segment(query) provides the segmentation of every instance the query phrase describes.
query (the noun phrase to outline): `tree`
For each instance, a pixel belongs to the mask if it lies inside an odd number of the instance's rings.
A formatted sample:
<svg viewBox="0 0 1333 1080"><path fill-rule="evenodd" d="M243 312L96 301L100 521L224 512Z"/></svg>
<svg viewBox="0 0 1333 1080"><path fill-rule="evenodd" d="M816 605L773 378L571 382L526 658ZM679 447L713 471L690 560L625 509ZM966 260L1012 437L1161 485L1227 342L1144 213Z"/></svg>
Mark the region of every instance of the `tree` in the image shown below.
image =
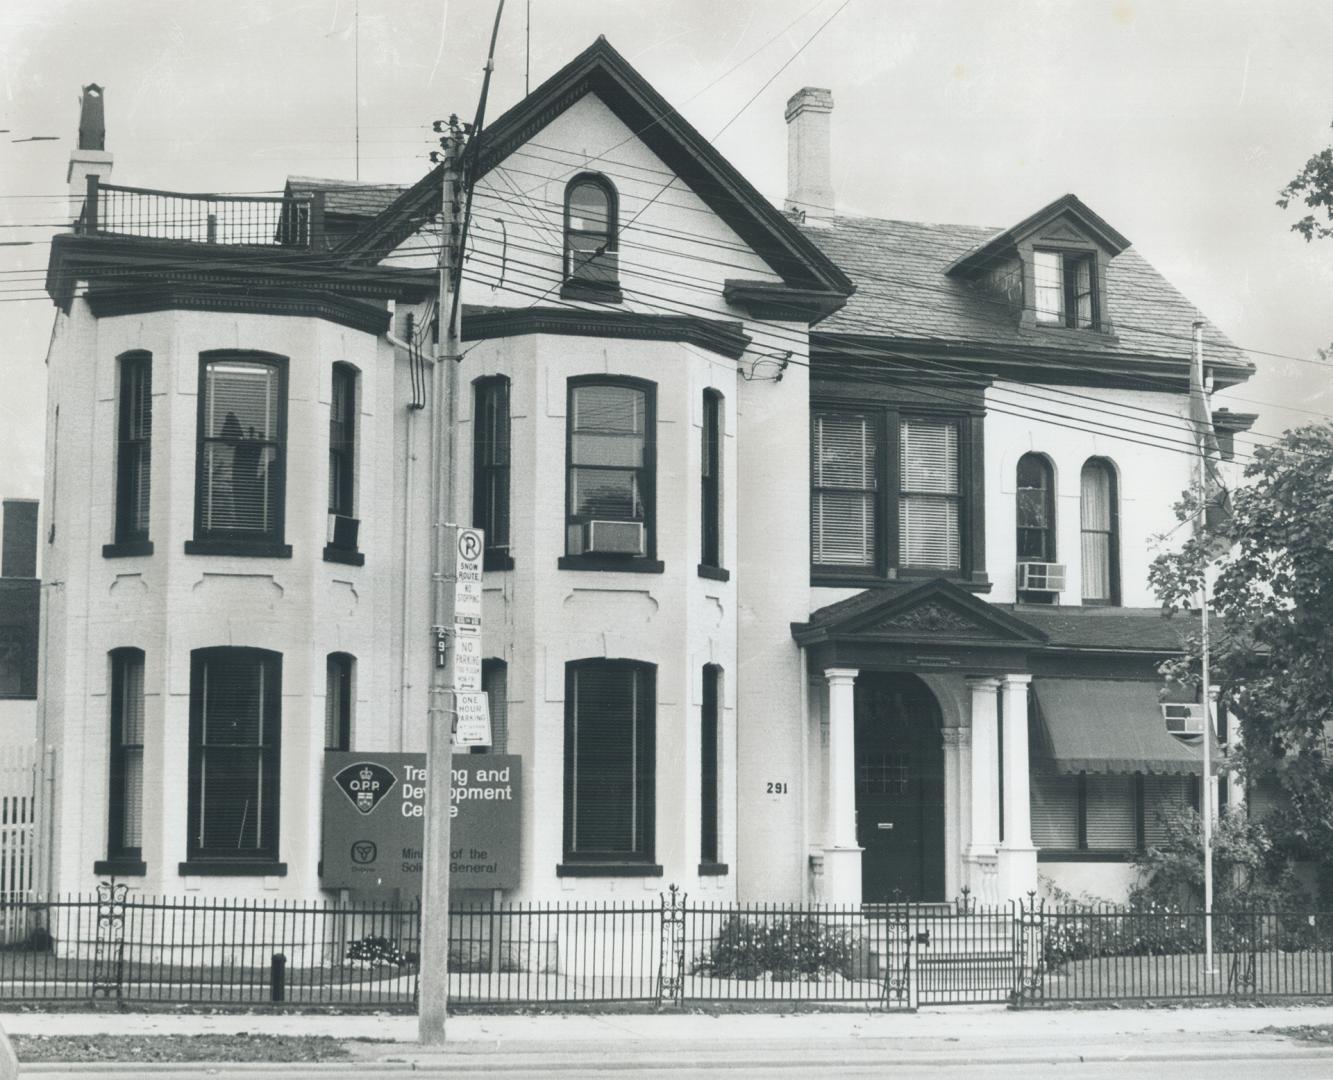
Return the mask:
<svg viewBox="0 0 1333 1080"><path fill-rule="evenodd" d="M1322 211L1325 221L1320 221L1316 213L1308 214L1293 224L1290 229L1303 235L1307 241L1333 237L1333 147L1327 147L1310 158L1295 178L1280 192L1277 205L1286 210L1293 200L1298 200L1313 211Z"/></svg>
<svg viewBox="0 0 1333 1080"><path fill-rule="evenodd" d="M1236 764L1248 779L1266 778L1282 792L1267 823L1276 848L1287 855L1320 862L1323 900L1333 899L1333 759L1325 759L1326 723L1333 729L1333 422L1290 430L1273 446L1256 448L1245 473L1248 483L1232 493L1233 514L1219 529L1230 549L1222 553L1196 536L1155 558L1149 580L1169 613L1194 605L1206 567L1212 580L1212 682L1222 690L1222 703L1240 720L1243 742ZM1198 640L1191 636L1184 658L1166 665L1167 676L1186 683L1198 680ZM1188 492L1175 509L1181 522L1193 520L1201 505L1197 492Z"/></svg>

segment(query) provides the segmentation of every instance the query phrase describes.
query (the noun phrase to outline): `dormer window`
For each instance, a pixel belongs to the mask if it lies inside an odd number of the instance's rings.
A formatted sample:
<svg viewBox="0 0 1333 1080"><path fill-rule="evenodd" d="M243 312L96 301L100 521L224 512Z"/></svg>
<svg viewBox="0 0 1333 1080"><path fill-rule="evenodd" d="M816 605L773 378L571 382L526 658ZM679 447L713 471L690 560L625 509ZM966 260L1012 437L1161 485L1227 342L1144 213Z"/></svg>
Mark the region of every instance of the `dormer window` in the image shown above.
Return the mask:
<svg viewBox="0 0 1333 1080"><path fill-rule="evenodd" d="M1034 253L1035 314L1038 324L1082 329L1096 329L1098 325L1095 280L1095 256L1091 253L1070 253L1038 249Z"/></svg>

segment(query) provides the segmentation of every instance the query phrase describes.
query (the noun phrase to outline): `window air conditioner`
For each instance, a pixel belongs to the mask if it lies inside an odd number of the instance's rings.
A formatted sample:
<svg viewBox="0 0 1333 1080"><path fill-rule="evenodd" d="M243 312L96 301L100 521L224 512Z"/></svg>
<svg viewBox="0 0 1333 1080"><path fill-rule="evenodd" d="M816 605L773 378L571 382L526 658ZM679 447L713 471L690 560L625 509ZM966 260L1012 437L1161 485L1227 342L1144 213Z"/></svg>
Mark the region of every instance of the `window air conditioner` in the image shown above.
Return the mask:
<svg viewBox="0 0 1333 1080"><path fill-rule="evenodd" d="M329 546L350 551L355 551L357 546L359 527L359 519L343 515L329 514L327 542Z"/></svg>
<svg viewBox="0 0 1333 1080"><path fill-rule="evenodd" d="M1162 703L1161 709L1168 732L1178 735L1201 735L1204 730L1204 712L1202 704L1178 703Z"/></svg>
<svg viewBox="0 0 1333 1080"><path fill-rule="evenodd" d="M637 556L645 555L645 528L643 523L619 521L591 521L585 525L585 552L592 553Z"/></svg>
<svg viewBox="0 0 1333 1080"><path fill-rule="evenodd" d="M1065 588L1065 565L1042 562L1018 562L1017 567L1017 589L1021 592L1059 593Z"/></svg>

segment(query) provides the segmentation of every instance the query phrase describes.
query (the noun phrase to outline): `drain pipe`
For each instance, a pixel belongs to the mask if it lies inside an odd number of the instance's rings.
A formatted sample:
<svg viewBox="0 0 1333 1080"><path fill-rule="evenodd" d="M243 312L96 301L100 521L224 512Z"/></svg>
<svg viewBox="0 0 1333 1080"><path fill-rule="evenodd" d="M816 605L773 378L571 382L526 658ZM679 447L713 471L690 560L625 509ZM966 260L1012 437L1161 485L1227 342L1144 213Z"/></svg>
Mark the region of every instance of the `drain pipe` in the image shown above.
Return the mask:
<svg viewBox="0 0 1333 1080"><path fill-rule="evenodd" d="M406 751L408 743L407 734L407 700L410 686L409 643L411 636L411 591L404 586L401 607L401 637L398 717L399 725L399 752ZM404 467L403 529L402 546L402 573L405 581L411 554L412 499L415 455L413 418L416 410L409 407L406 411L404 437L405 458ZM407 353L410 361L411 345L387 330L383 336L390 345Z"/></svg>

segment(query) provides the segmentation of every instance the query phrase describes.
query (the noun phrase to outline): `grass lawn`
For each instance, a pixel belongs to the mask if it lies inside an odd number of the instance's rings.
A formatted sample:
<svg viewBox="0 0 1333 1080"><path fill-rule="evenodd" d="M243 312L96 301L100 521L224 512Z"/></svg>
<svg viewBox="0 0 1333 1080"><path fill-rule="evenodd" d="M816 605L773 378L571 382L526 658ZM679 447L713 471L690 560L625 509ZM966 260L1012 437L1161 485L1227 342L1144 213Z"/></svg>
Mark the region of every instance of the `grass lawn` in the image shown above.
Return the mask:
<svg viewBox="0 0 1333 1080"><path fill-rule="evenodd" d="M11 1040L20 1063L54 1062L69 1063L100 1062L319 1062L348 1060L351 1056L342 1040L324 1036L276 1036L240 1033L231 1035L75 1036L14 1036Z"/></svg>
<svg viewBox="0 0 1333 1080"><path fill-rule="evenodd" d="M1247 967L1248 957L1219 952L1214 954L1214 974L1205 973L1203 953L1095 958L1068 962L1049 970L1043 978L1046 1001L1062 1001L1227 996L1235 991L1238 996L1327 996L1333 994L1333 955L1327 952L1291 952L1269 951L1254 955L1253 988L1243 987L1240 977Z"/></svg>

